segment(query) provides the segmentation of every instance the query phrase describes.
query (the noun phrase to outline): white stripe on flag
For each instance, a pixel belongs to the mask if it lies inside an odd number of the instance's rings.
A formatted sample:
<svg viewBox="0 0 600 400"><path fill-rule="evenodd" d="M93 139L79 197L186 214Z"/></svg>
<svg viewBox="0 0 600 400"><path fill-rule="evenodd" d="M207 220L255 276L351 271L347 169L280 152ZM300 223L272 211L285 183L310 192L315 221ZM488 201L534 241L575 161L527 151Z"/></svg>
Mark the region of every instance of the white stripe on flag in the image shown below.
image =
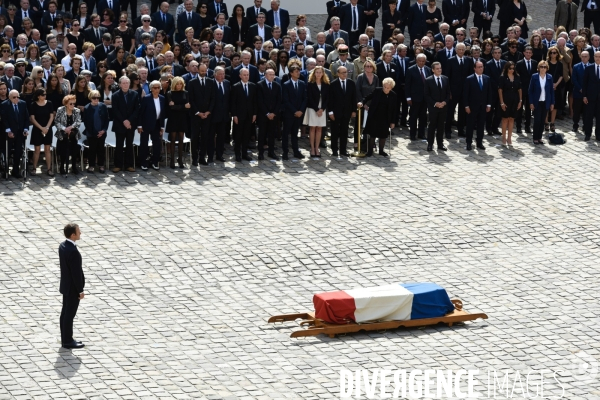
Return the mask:
<svg viewBox="0 0 600 400"><path fill-rule="evenodd" d="M414 294L398 284L367 288L360 288L344 291L354 298L356 308L355 313L355 319L357 323L378 320L410 320Z"/></svg>

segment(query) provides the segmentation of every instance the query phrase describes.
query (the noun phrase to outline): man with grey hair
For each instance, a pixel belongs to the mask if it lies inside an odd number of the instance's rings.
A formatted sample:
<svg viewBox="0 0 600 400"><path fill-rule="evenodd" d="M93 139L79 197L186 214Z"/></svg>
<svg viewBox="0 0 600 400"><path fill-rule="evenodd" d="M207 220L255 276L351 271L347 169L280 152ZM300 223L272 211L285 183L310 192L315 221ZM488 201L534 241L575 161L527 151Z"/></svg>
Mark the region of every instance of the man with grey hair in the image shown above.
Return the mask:
<svg viewBox="0 0 600 400"><path fill-rule="evenodd" d="M164 126L167 109L167 104L165 98L160 94L161 88L161 84L158 80L154 80L149 85L151 94L140 100L140 109L138 115L138 131L140 134L139 159L141 164L141 169L145 171L148 170L148 144L150 139L152 142L152 148L151 167L155 170L159 170L159 162L161 154L162 135L164 131Z"/></svg>
<svg viewBox="0 0 600 400"><path fill-rule="evenodd" d="M91 90L96 90L96 88L95 84L91 81L93 73L89 70L84 70L86 69L82 70L81 69L80 75L85 76L88 84Z"/></svg>
<svg viewBox="0 0 600 400"><path fill-rule="evenodd" d="M216 88L214 99L214 112L212 115L210 133L207 144L208 163L212 163L216 145L216 160L222 162L226 161L223 156L224 150L224 144L231 128L230 105L231 87L230 82L225 79L225 70L222 66L217 66L214 73L214 77Z"/></svg>
<svg viewBox="0 0 600 400"><path fill-rule="evenodd" d="M53 72L52 67L52 59L49 55L45 55L41 57L41 62L43 70L43 75L47 83L51 73Z"/></svg>
<svg viewBox="0 0 600 400"><path fill-rule="evenodd" d="M116 173L126 169L129 172L135 172L133 161L133 148L134 130L138 123L138 116L140 99L138 94L135 90L130 90L130 81L128 77L122 76L119 80L119 90L112 95L113 117L114 117L112 130L115 132L116 139L113 172ZM125 143L125 149L123 148Z"/></svg>
<svg viewBox="0 0 600 400"><path fill-rule="evenodd" d="M330 83L333 79L333 75L329 69L326 65L326 59L325 55L319 53L315 59L316 61L316 65L319 66L323 67L325 71L325 73L328 77L330 81Z"/></svg>
<svg viewBox="0 0 600 400"><path fill-rule="evenodd" d="M178 64L174 64L174 54L172 51L168 51L164 53L165 61L165 65L172 66L173 76L180 76L184 75L185 71L184 67Z"/></svg>
<svg viewBox="0 0 600 400"><path fill-rule="evenodd" d="M257 83L260 79L258 70L255 66L250 64L251 58L251 52L244 50L241 54L241 64L239 65L233 70L231 83L234 85L240 81L239 74L240 71L243 67L249 71L249 78L250 82Z"/></svg>
<svg viewBox="0 0 600 400"><path fill-rule="evenodd" d="M11 173L12 177L20 178L20 165L23 152L23 146L25 145L26 139L29 133L29 113L25 101L19 99L19 91L13 89L9 91L8 101L3 102L0 111L7 138L12 141L13 149L13 167Z"/></svg>
<svg viewBox="0 0 600 400"><path fill-rule="evenodd" d="M4 69L5 75L0 79L7 84L7 90L16 90L20 93L22 86L22 80L19 76L14 76L15 69L14 65L10 63L6 63Z"/></svg>
<svg viewBox="0 0 600 400"><path fill-rule="evenodd" d="M140 15L136 18L135 19L132 15L133 27L134 32L138 28L142 26L142 22L141 20L142 16L146 15L150 15L150 9L148 5L149 4L144 3L139 7ZM92 10L89 10L90 14Z"/></svg>
<svg viewBox="0 0 600 400"><path fill-rule="evenodd" d="M189 81L188 88L190 97L189 102L191 106L191 116L192 134L191 139L192 161L192 166L204 165L208 165L206 158L207 152L210 160L212 158L210 151L213 145L209 142L214 140L214 135L211 129L211 120L215 105L216 86L213 80L207 77L207 68L204 64L200 64L198 70L199 76Z"/></svg>
<svg viewBox="0 0 600 400"><path fill-rule="evenodd" d="M271 9L267 11L266 20L267 25L272 27L277 26L281 28L282 32L286 32L290 23L290 17L288 11L280 7L280 0L271 0L270 5Z"/></svg>
<svg viewBox="0 0 600 400"><path fill-rule="evenodd" d="M231 93L231 114L233 121L233 134L235 147L234 147L236 162L242 162L242 158L247 161L252 161L252 157L249 156L247 151L253 125L256 121L258 109L257 89L255 84L249 81L250 77L249 69L244 68L239 69L239 77L240 81L233 85Z"/></svg>
<svg viewBox="0 0 600 400"><path fill-rule="evenodd" d="M325 42L333 47L334 42L339 38L342 38L346 44L350 43L348 32L340 29L341 25L340 17L334 16L330 20L331 27L327 33Z"/></svg>

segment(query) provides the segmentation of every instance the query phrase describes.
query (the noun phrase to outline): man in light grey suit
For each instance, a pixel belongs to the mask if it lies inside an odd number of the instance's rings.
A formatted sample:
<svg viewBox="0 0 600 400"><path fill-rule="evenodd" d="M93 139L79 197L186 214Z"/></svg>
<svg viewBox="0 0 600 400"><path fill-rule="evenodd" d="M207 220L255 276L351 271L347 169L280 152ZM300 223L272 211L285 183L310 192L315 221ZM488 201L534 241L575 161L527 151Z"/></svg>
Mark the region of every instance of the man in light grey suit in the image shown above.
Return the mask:
<svg viewBox="0 0 600 400"><path fill-rule="evenodd" d="M332 17L330 20L331 27L326 37L325 43L333 46L336 39L341 38L345 40L345 44L349 45L350 41L349 37L348 32L344 31L340 29L340 17Z"/></svg>

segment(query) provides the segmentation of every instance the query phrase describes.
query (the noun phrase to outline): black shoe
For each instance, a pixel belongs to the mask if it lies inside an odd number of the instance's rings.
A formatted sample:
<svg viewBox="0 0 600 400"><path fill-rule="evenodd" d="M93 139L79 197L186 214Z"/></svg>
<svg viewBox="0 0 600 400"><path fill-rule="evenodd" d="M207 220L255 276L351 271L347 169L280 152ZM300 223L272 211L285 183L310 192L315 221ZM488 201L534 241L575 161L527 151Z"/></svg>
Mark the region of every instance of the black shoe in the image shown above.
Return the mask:
<svg viewBox="0 0 600 400"><path fill-rule="evenodd" d="M418 139L426 139L426 136L424 135L418 135L418 137L417 135Z"/></svg>
<svg viewBox="0 0 600 400"><path fill-rule="evenodd" d="M433 146L432 145L428 145L427 147L427 151L433 151Z"/></svg>
<svg viewBox="0 0 600 400"><path fill-rule="evenodd" d="M271 159L278 161L280 160L278 156L277 155L273 153L269 153L268 156Z"/></svg>
<svg viewBox="0 0 600 400"><path fill-rule="evenodd" d="M236 156L236 162L240 162L241 163L242 162L242 158L240 156Z"/></svg>
<svg viewBox="0 0 600 400"><path fill-rule="evenodd" d="M596 136L596 141L600 141L600 137L598 136Z"/></svg>
<svg viewBox="0 0 600 400"><path fill-rule="evenodd" d="M578 132L578 126L573 126L572 130L573 132L573 133L577 134Z"/></svg>
<svg viewBox="0 0 600 400"><path fill-rule="evenodd" d="M176 167L174 161L172 160L170 164L170 168L173 169L177 168Z"/></svg>
<svg viewBox="0 0 600 400"><path fill-rule="evenodd" d="M523 132L521 128L517 128L516 133L518 134L522 134Z"/></svg>
<svg viewBox="0 0 600 400"><path fill-rule="evenodd" d="M298 159L304 159L305 157L302 153L298 152L299 153L294 153L294 157Z"/></svg>
<svg viewBox="0 0 600 400"><path fill-rule="evenodd" d="M410 136L410 140L412 141L416 141L418 139L416 137L412 136Z"/></svg>
<svg viewBox="0 0 600 400"><path fill-rule="evenodd" d="M448 149L444 146L438 146L438 151L447 151Z"/></svg>
<svg viewBox="0 0 600 400"><path fill-rule="evenodd" d="M458 137L466 137L466 134L464 132L460 131L458 133Z"/></svg>
<svg viewBox="0 0 600 400"><path fill-rule="evenodd" d="M469 151L473 150L472 149L472 145L471 144L467 144L466 146L466 150Z"/></svg>
<svg viewBox="0 0 600 400"><path fill-rule="evenodd" d="M197 160L193 160L192 162L192 166L197 167L199 165Z"/></svg>
<svg viewBox="0 0 600 400"><path fill-rule="evenodd" d="M373 156L373 152L371 148L366 154L366 157L371 157Z"/></svg>
<svg viewBox="0 0 600 400"><path fill-rule="evenodd" d="M484 145L482 144L477 144L476 147L481 150L485 150L486 149Z"/></svg>
<svg viewBox="0 0 600 400"><path fill-rule="evenodd" d="M492 136L495 134L490 130L487 130L487 135Z"/></svg>
<svg viewBox="0 0 600 400"><path fill-rule="evenodd" d="M179 168L184 169L185 167L185 165L182 159L178 159L178 164Z"/></svg>
<svg viewBox="0 0 600 400"><path fill-rule="evenodd" d="M591 140L591 136L585 136L584 141L590 141Z"/></svg>
<svg viewBox="0 0 600 400"><path fill-rule="evenodd" d="M451 139L451 134L450 133L446 133L445 136L446 139Z"/></svg>
<svg viewBox="0 0 600 400"><path fill-rule="evenodd" d="M209 163L205 160L203 159L199 161L199 164L205 166L209 165L207 164Z"/></svg>
<svg viewBox="0 0 600 400"><path fill-rule="evenodd" d="M224 157L217 157L216 160L221 162L225 162L225 161Z"/></svg>
<svg viewBox="0 0 600 400"><path fill-rule="evenodd" d="M386 151L380 150L378 154L385 157L388 157L388 153L384 152Z"/></svg>
<svg viewBox="0 0 600 400"><path fill-rule="evenodd" d="M340 155L344 157L350 157L350 154L346 152L341 152Z"/></svg>
<svg viewBox="0 0 600 400"><path fill-rule="evenodd" d="M546 144L545 143L544 141L540 140L539 139L539 144L542 145Z"/></svg>
<svg viewBox="0 0 600 400"><path fill-rule="evenodd" d="M21 177L20 173L15 173L14 170L13 170L10 175L15 178L20 179Z"/></svg>
<svg viewBox="0 0 600 400"><path fill-rule="evenodd" d="M159 166L155 164L151 164L152 169L157 170L159 170Z"/></svg>
<svg viewBox="0 0 600 400"><path fill-rule="evenodd" d="M494 135L501 135L501 132L497 129L496 128L493 132Z"/></svg>
<svg viewBox="0 0 600 400"><path fill-rule="evenodd" d="M287 161L289 158L287 153L284 153L282 156L282 160Z"/></svg>
<svg viewBox="0 0 600 400"><path fill-rule="evenodd" d="M61 166L60 169L60 173L61 175L65 175L67 174L64 167Z"/></svg>
<svg viewBox="0 0 600 400"><path fill-rule="evenodd" d="M532 134L531 128L527 126L525 128L525 132L530 134L531 132Z"/></svg>
<svg viewBox="0 0 600 400"><path fill-rule="evenodd" d="M338 152L337 151L333 151L331 155L333 156L331 157L338 157Z"/></svg>
<svg viewBox="0 0 600 400"><path fill-rule="evenodd" d="M79 172L77 168L76 167L72 167L71 170L72 174L77 175L79 174Z"/></svg>
<svg viewBox="0 0 600 400"><path fill-rule="evenodd" d="M251 157L247 155L243 157L243 159L250 162L251 161L253 161L252 157Z"/></svg>
<svg viewBox="0 0 600 400"><path fill-rule="evenodd" d="M84 348L85 346L83 343L75 341L74 341L70 343L63 343L62 346L63 348L70 349L77 349Z"/></svg>
<svg viewBox="0 0 600 400"><path fill-rule="evenodd" d="M258 156L258 160L264 160L264 156L261 152Z"/></svg>

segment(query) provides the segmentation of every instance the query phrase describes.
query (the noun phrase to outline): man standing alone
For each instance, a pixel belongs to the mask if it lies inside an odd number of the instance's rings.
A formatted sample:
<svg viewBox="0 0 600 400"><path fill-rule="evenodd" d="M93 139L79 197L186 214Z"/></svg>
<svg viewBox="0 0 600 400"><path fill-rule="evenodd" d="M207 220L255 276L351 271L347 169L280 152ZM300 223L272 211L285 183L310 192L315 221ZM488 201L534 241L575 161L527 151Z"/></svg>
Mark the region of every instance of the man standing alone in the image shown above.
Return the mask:
<svg viewBox="0 0 600 400"><path fill-rule="evenodd" d="M78 309L80 300L84 298L84 293L85 279L82 268L82 258L75 243L81 236L80 227L76 224L70 223L64 226L64 233L66 240L60 244L59 248L60 270L61 268L60 292L63 296L63 304L60 319L61 341L64 348L72 349L83 348L84 344L73 339L73 321Z"/></svg>

